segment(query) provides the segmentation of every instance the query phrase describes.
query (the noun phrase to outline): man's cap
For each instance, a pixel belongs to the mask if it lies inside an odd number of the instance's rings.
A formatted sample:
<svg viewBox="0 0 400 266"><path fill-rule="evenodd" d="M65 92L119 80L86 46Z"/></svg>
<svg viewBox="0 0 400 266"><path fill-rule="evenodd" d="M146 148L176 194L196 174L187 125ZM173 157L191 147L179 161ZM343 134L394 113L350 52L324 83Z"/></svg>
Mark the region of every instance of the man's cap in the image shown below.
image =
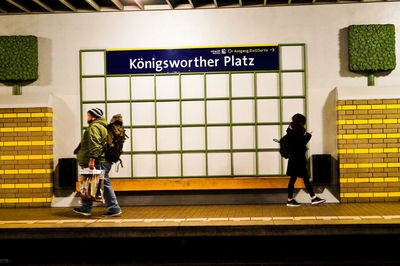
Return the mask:
<svg viewBox="0 0 400 266"><path fill-rule="evenodd" d="M99 118L103 116L103 111L99 108L93 108L89 110L88 113L89 113L93 116L97 118Z"/></svg>

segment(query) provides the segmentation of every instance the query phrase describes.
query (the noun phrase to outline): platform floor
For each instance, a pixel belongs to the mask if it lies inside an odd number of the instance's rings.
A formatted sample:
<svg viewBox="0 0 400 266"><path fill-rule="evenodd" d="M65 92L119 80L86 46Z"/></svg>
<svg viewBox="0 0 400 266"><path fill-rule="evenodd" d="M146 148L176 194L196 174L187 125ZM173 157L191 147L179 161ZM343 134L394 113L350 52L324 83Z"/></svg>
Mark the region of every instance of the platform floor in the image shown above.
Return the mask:
<svg viewBox="0 0 400 266"><path fill-rule="evenodd" d="M95 207L91 216L82 216L72 212L72 208L16 208L0 209L0 229L13 228L93 228L116 227L197 227L217 226L290 225L334 225L357 224L400 224L400 203L358 203L356 204L324 204L316 206L305 204L299 207L287 207L281 204L257 205L219 205L197 206L157 206L135 207L122 207L123 213L120 217L106 218L100 216L107 210L102 207Z"/></svg>
<svg viewBox="0 0 400 266"><path fill-rule="evenodd" d="M300 207L289 208L282 204L254 205L155 206L139 207L123 207L123 216L114 218L104 218L100 215L107 210L102 207L94 208L92 217L84 217L72 212L72 208L0 209L0 262L11 265L166 265L289 265L400 265L397 243L400 235L400 203L360 203L358 204L326 204L315 206L304 204ZM95 247L102 247L105 242L107 246L101 256L89 256L84 250Z"/></svg>

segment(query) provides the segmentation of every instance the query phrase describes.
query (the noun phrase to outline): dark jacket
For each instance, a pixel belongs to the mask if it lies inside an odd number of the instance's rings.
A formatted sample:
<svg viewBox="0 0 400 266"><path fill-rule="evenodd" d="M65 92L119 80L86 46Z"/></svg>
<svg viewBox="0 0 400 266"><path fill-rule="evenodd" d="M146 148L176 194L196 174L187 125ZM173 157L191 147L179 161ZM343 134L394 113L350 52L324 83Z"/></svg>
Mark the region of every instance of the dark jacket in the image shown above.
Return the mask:
<svg viewBox="0 0 400 266"><path fill-rule="evenodd" d="M105 157L105 148L107 141L107 128L106 130L107 123L104 118L99 118L94 120L85 131L80 144L79 151L77 151L77 157L79 165L83 166L87 166L90 158L94 158L96 163L102 163L106 162Z"/></svg>
<svg viewBox="0 0 400 266"><path fill-rule="evenodd" d="M287 130L289 148L291 156L289 158L288 163L287 170L286 174L289 176L293 176L297 177L308 178L308 172L306 162L306 153L307 149L306 144L311 140L311 134L307 133L304 134L300 129L295 130L290 124Z"/></svg>

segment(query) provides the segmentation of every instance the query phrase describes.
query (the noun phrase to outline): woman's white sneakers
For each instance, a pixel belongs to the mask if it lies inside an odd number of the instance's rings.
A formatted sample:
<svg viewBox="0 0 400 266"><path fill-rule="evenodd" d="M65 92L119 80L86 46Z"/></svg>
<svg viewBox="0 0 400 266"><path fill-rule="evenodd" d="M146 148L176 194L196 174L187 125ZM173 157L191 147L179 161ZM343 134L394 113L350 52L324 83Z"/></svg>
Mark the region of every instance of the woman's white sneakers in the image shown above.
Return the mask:
<svg viewBox="0 0 400 266"><path fill-rule="evenodd" d="M286 205L289 207L297 207L302 205L299 203L294 199L293 199L289 201L288 200Z"/></svg>
<svg viewBox="0 0 400 266"><path fill-rule="evenodd" d="M299 203L294 199L293 199L289 201L288 200L286 206L291 207L297 207L302 205ZM311 204L314 205L322 204L323 203L327 201L324 199L322 199L318 197L317 197L313 199L312 200Z"/></svg>

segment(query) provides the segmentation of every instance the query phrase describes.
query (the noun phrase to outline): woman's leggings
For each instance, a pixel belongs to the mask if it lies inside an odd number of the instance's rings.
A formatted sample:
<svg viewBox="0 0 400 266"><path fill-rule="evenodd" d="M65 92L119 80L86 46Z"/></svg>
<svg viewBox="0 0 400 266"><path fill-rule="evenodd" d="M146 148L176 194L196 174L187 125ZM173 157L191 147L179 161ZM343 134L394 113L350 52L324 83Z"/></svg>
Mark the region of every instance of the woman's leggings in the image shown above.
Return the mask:
<svg viewBox="0 0 400 266"><path fill-rule="evenodd" d="M291 176L290 179L288 186L288 197L289 199L293 198L294 185L297 179L297 177L293 176ZM305 186L310 196L312 197L315 195L311 184L308 177L304 178L303 178Z"/></svg>

